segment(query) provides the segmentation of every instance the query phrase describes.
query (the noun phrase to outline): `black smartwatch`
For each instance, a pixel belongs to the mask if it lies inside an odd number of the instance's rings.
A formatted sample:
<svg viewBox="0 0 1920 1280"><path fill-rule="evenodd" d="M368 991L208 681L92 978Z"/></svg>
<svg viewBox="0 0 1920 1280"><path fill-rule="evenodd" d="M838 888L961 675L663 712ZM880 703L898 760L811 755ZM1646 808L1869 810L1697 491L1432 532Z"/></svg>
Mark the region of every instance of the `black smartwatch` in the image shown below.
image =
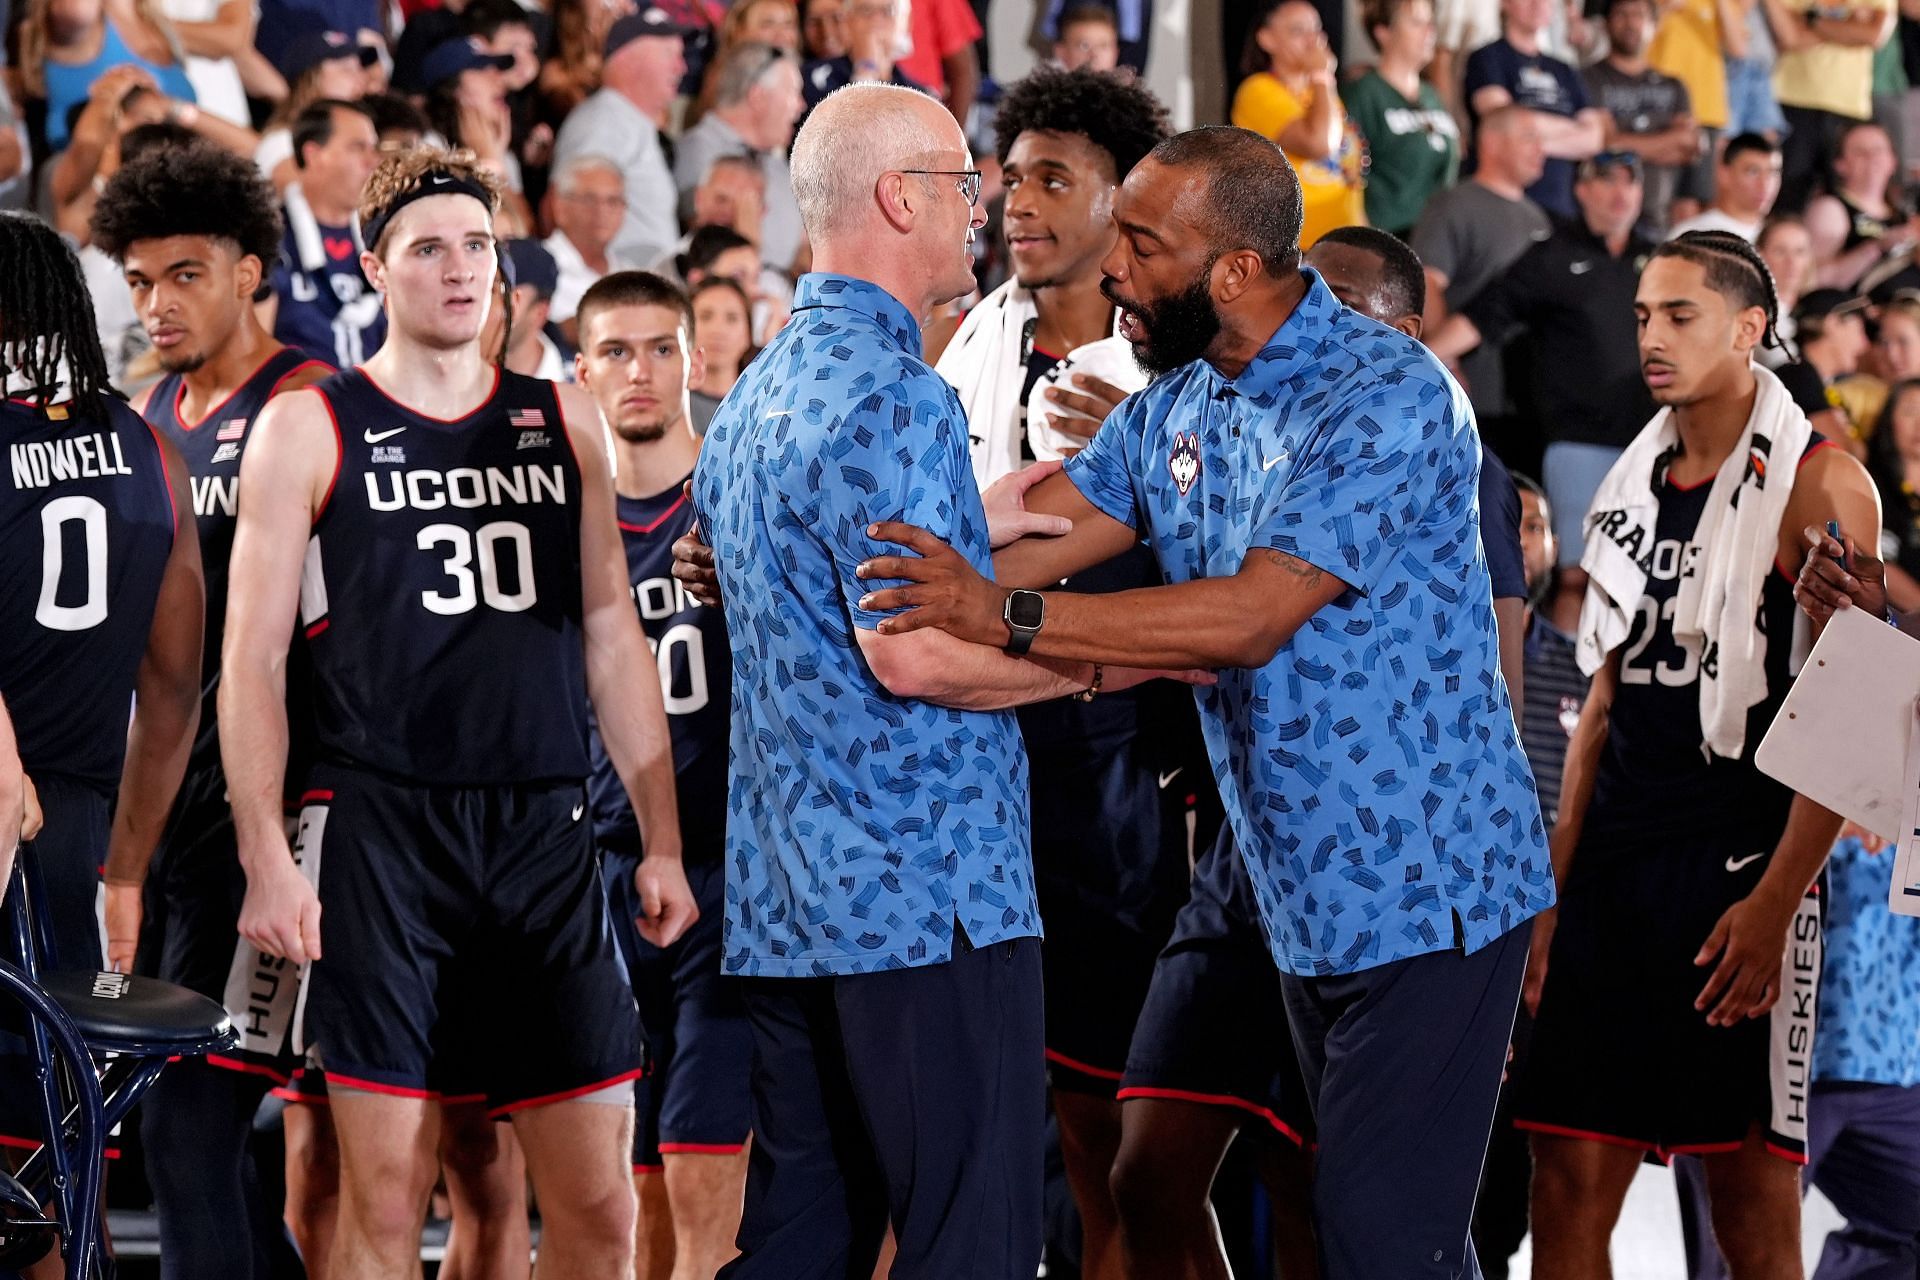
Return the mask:
<svg viewBox="0 0 1920 1280"><path fill-rule="evenodd" d="M1041 593L1029 590L1018 589L1009 593L1003 609L1003 619L1010 632L1010 637L1005 651L1016 656L1026 655L1044 623L1045 599Z"/></svg>

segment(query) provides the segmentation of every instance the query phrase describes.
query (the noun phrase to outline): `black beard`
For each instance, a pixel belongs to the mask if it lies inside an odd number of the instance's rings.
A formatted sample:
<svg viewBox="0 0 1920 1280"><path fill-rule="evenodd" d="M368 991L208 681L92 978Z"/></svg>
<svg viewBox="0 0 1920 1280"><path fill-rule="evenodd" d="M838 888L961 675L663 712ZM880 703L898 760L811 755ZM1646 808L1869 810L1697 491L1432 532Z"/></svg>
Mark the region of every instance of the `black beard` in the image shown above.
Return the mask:
<svg viewBox="0 0 1920 1280"><path fill-rule="evenodd" d="M1141 322L1147 338L1133 347L1134 358L1142 371L1156 378L1202 358L1220 333L1223 326L1210 295L1210 267L1182 290L1153 302L1127 302L1116 297L1109 281L1102 281L1102 290L1109 300Z"/></svg>
<svg viewBox="0 0 1920 1280"><path fill-rule="evenodd" d="M206 352L197 352L187 355L170 358L162 356L157 360L160 366L167 374L185 374L193 372L204 366L208 358Z"/></svg>

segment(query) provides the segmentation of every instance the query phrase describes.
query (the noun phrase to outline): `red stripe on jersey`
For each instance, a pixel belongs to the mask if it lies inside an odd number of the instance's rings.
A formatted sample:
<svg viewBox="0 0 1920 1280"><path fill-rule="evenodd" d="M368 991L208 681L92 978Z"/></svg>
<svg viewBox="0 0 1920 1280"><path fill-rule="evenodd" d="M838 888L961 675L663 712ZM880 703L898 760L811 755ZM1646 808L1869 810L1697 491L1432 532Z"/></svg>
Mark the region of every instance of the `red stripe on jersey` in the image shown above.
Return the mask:
<svg viewBox="0 0 1920 1280"><path fill-rule="evenodd" d="M325 801L331 802L334 798L334 792L330 790L311 790L301 795L301 804L304 805L316 802Z"/></svg>
<svg viewBox="0 0 1920 1280"><path fill-rule="evenodd" d="M179 523L179 511L174 499L170 468L167 461L167 449L159 430L142 418L142 422L147 428L154 441L163 473L164 485L173 519L174 532L177 539Z"/></svg>
<svg viewBox="0 0 1920 1280"><path fill-rule="evenodd" d="M319 621L309 626L305 631L306 638L311 639L316 637L330 627L330 618L323 618Z"/></svg>
<svg viewBox="0 0 1920 1280"><path fill-rule="evenodd" d="M337 451L334 472L321 502L314 514L315 524L327 509L336 487L344 465L344 438L330 400L324 392L317 392L319 398L333 427L336 438Z"/></svg>
<svg viewBox="0 0 1920 1280"><path fill-rule="evenodd" d="M687 502L687 494L683 491L679 498L653 522L644 526L638 526L619 520L619 526L622 530L639 534L652 534Z"/></svg>
<svg viewBox="0 0 1920 1280"><path fill-rule="evenodd" d="M501 382L500 366L493 367L493 382L489 391L482 401L466 413L454 418L441 418L428 414L401 402L381 388L375 379L362 366L359 370L369 387L376 393L395 407L427 421L447 425L453 425L464 421L491 405L499 393Z"/></svg>

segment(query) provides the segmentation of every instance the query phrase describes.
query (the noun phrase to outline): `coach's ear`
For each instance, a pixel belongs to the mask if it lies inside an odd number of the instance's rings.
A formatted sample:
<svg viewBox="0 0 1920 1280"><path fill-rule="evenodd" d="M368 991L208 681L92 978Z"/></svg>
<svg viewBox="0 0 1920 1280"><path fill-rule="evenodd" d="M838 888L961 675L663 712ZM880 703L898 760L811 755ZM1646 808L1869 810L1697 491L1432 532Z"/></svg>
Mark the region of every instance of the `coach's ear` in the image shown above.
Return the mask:
<svg viewBox="0 0 1920 1280"><path fill-rule="evenodd" d="M1268 277L1264 261L1258 253L1251 249L1240 249L1226 252L1215 262L1212 273L1212 292L1217 302L1228 304L1235 302L1259 281Z"/></svg>

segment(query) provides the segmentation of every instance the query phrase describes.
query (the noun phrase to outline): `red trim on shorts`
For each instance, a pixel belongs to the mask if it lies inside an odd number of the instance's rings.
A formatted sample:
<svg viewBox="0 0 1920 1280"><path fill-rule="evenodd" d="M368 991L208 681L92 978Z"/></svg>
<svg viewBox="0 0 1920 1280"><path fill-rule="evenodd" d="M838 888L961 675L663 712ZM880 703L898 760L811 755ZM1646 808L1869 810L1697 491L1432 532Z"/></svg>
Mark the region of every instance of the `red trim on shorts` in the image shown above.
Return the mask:
<svg viewBox="0 0 1920 1280"><path fill-rule="evenodd" d="M440 1095L431 1091L391 1085L352 1077L330 1071L323 1072L330 1088L335 1086L379 1094L420 1100L437 1101Z"/></svg>
<svg viewBox="0 0 1920 1280"><path fill-rule="evenodd" d="M684 488L679 498L653 522L644 526L634 525L624 521L617 521L620 528L624 531L640 534L652 534L688 501Z"/></svg>
<svg viewBox="0 0 1920 1280"><path fill-rule="evenodd" d="M487 1094L482 1093L459 1095L442 1095L438 1098L442 1105L469 1105L486 1101Z"/></svg>
<svg viewBox="0 0 1920 1280"><path fill-rule="evenodd" d="M326 631L330 625L330 618L323 618L319 621L307 627L304 633L306 638L311 639Z"/></svg>
<svg viewBox="0 0 1920 1280"><path fill-rule="evenodd" d="M1270 1108L1230 1095L1215 1095L1172 1089L1149 1087L1132 1087L1119 1090L1115 1096L1122 1102L1134 1098L1171 1100L1238 1109L1252 1114L1262 1119L1283 1136L1302 1147L1308 1145L1303 1136L1282 1120Z"/></svg>
<svg viewBox="0 0 1920 1280"><path fill-rule="evenodd" d="M660 1174L664 1172L664 1165L633 1164L632 1171L635 1176Z"/></svg>
<svg viewBox="0 0 1920 1280"><path fill-rule="evenodd" d="M658 1150L663 1154L732 1155L745 1150L746 1143L723 1144L673 1143L663 1142L658 1144Z"/></svg>
<svg viewBox="0 0 1920 1280"><path fill-rule="evenodd" d="M1779 1146L1771 1142L1767 1142L1764 1147L1768 1153L1797 1166L1804 1166L1809 1162L1805 1152L1794 1152Z"/></svg>
<svg viewBox="0 0 1920 1280"><path fill-rule="evenodd" d="M1516 1129L1553 1136L1588 1141L1646 1152L1661 1156L1663 1150L1656 1144L1630 1138L1538 1122L1515 1119L1512 1123Z"/></svg>
<svg viewBox="0 0 1920 1280"><path fill-rule="evenodd" d="M280 1087L271 1091L272 1095L288 1103L324 1106L329 1105L331 1100L327 1095L306 1093L291 1087Z"/></svg>
<svg viewBox="0 0 1920 1280"><path fill-rule="evenodd" d="M221 1055L209 1054L204 1058L208 1065L222 1069L247 1074L258 1075L275 1081L279 1085L284 1086L291 1083L291 1076L285 1073L263 1064L254 1063Z"/></svg>
<svg viewBox="0 0 1920 1280"><path fill-rule="evenodd" d="M613 1077L561 1092L514 1102L489 1110L489 1118L497 1119L521 1110L573 1100L599 1091L642 1078L646 1074L644 1068L636 1068Z"/></svg>
<svg viewBox="0 0 1920 1280"><path fill-rule="evenodd" d="M1660 1148L1662 1155L1703 1155L1732 1153L1743 1149L1745 1142L1731 1142L1688 1144L1669 1146Z"/></svg>
<svg viewBox="0 0 1920 1280"><path fill-rule="evenodd" d="M331 790L311 790L302 794L299 802L302 806L319 801L332 801L335 793Z"/></svg>
<svg viewBox="0 0 1920 1280"><path fill-rule="evenodd" d="M1069 1057L1050 1048L1043 1050L1046 1060L1091 1077L1103 1080L1118 1081L1122 1079L1124 1073L1094 1066Z"/></svg>

